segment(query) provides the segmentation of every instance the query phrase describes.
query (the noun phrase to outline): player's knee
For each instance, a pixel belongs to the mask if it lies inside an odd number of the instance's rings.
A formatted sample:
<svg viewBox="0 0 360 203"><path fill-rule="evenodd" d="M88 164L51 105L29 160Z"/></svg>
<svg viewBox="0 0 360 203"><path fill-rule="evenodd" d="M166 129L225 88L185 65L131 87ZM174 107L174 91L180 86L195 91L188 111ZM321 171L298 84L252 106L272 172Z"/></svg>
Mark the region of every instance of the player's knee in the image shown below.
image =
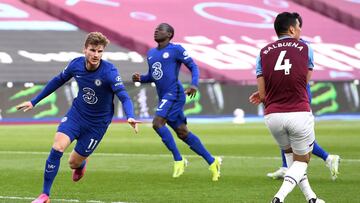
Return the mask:
<svg viewBox="0 0 360 203"><path fill-rule="evenodd" d="M177 128L176 133L179 139L185 140L186 139L189 132L185 129L178 129Z"/></svg>
<svg viewBox="0 0 360 203"><path fill-rule="evenodd" d="M61 145L57 143L54 143L52 147L53 149L60 152L64 152L66 148L66 147Z"/></svg>
<svg viewBox="0 0 360 203"><path fill-rule="evenodd" d="M309 154L306 154L304 158L304 162L309 163L310 161L311 153L307 153Z"/></svg>
<svg viewBox="0 0 360 203"><path fill-rule="evenodd" d="M62 152L64 152L69 145L71 144L71 140L70 140L69 136L66 135L66 134L59 132L58 131L55 135L54 142L52 147L56 150Z"/></svg>
<svg viewBox="0 0 360 203"><path fill-rule="evenodd" d="M187 135L182 133L177 133L177 137L182 140L185 140L187 137Z"/></svg>
<svg viewBox="0 0 360 203"><path fill-rule="evenodd" d="M164 125L160 122L158 122L154 120L152 124L153 129L156 130L162 127Z"/></svg>
<svg viewBox="0 0 360 203"><path fill-rule="evenodd" d="M289 146L287 146L286 149L283 149L284 153L293 153L292 148Z"/></svg>
<svg viewBox="0 0 360 203"><path fill-rule="evenodd" d="M166 119L163 118L158 116L155 116L155 117L152 122L153 128L155 130L156 130L162 127L166 124Z"/></svg>
<svg viewBox="0 0 360 203"><path fill-rule="evenodd" d="M299 155L295 153L294 154L294 161L297 161L309 163L310 159L310 153L308 153L304 155Z"/></svg>
<svg viewBox="0 0 360 203"><path fill-rule="evenodd" d="M70 159L68 163L69 163L69 167L72 169L75 169L80 167L82 162L79 162L73 159Z"/></svg>
<svg viewBox="0 0 360 203"><path fill-rule="evenodd" d="M161 126L158 125L154 123L153 122L152 127L154 130L158 130Z"/></svg>

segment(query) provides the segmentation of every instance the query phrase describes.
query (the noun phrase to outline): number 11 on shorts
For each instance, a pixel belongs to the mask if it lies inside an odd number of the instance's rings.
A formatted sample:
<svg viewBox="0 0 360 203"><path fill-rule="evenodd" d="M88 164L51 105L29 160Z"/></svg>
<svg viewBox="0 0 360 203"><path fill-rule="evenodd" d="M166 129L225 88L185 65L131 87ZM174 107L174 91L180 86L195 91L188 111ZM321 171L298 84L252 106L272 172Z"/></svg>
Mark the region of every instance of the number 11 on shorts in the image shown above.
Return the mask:
<svg viewBox="0 0 360 203"><path fill-rule="evenodd" d="M94 150L94 149L96 146L98 142L98 140L92 139L90 139L90 144L88 146L88 150L92 150L90 151Z"/></svg>

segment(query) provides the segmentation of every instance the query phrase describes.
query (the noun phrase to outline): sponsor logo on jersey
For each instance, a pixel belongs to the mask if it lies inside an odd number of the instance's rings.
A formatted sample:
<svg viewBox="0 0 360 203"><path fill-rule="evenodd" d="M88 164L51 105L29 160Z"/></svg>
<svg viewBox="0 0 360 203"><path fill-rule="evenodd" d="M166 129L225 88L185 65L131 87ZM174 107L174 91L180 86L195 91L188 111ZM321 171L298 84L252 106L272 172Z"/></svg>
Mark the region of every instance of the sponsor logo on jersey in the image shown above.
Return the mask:
<svg viewBox="0 0 360 203"><path fill-rule="evenodd" d="M67 117L63 117L61 120L61 122L66 122L68 118Z"/></svg>
<svg viewBox="0 0 360 203"><path fill-rule="evenodd" d="M87 87L83 88L83 90L84 94L82 96L84 101L89 104L96 104L98 100L98 98L97 98L94 90L88 87Z"/></svg>
<svg viewBox="0 0 360 203"><path fill-rule="evenodd" d="M152 66L153 70L154 69L152 73L152 77L156 80L157 80L161 79L163 75L162 66L160 62L155 62Z"/></svg>
<svg viewBox="0 0 360 203"><path fill-rule="evenodd" d="M163 56L164 60L165 59L169 57L169 53L168 52L164 52L162 56Z"/></svg>
<svg viewBox="0 0 360 203"><path fill-rule="evenodd" d="M116 76L115 80L118 82L114 84L115 88L117 86L123 85L122 78L120 76Z"/></svg>
<svg viewBox="0 0 360 203"><path fill-rule="evenodd" d="M184 51L183 54L185 60L189 58L190 57L187 52L188 51Z"/></svg>
<svg viewBox="0 0 360 203"><path fill-rule="evenodd" d="M102 83L100 79L96 79L95 81L95 85L98 86L100 86Z"/></svg>

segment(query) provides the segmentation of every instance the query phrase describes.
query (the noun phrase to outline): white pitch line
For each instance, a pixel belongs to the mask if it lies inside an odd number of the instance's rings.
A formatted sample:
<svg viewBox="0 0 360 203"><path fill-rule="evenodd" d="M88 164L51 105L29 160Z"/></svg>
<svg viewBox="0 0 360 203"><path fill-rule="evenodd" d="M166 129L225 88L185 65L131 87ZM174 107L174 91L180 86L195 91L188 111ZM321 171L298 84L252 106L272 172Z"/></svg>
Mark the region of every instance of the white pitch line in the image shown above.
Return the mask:
<svg viewBox="0 0 360 203"><path fill-rule="evenodd" d="M110 156L119 157L173 157L169 154L141 154L121 153L96 153L96 152L90 156L103 156L112 157ZM281 158L279 157L270 157L248 156L220 155L222 157L226 159L257 159L274 160L278 160ZM23 151L0 151L0 154L21 154L30 155L47 155L50 153L48 152L43 152ZM360 162L360 159L345 159L341 158L341 162ZM186 157L193 157L191 158L200 157L197 155L186 155ZM71 153L64 153L68 155Z"/></svg>
<svg viewBox="0 0 360 203"><path fill-rule="evenodd" d="M33 200L36 198L32 197L24 197L8 196L0 196L0 199L7 200ZM51 202L84 202L76 199L51 199ZM88 203L106 203L105 201L95 200L86 200L85 202ZM110 202L113 203L128 203L126 202Z"/></svg>
<svg viewBox="0 0 360 203"><path fill-rule="evenodd" d="M16 200L33 200L36 198L32 197L24 197L8 196L0 196L0 199ZM69 202L80 202L79 200L71 199L51 199L51 201Z"/></svg>

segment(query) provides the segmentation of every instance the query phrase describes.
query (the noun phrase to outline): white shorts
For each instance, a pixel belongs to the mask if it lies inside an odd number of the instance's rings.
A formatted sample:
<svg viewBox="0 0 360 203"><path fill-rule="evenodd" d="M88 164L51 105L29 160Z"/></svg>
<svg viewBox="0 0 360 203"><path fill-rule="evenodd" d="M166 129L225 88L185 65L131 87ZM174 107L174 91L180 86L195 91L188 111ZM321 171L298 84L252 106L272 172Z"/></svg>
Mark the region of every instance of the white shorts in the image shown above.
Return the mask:
<svg viewBox="0 0 360 203"><path fill-rule="evenodd" d="M272 113L265 116L265 123L271 132L281 149L285 150L291 147L294 153L298 155L304 155L312 151L315 139L314 124L314 117L312 112L291 112L287 113Z"/></svg>

